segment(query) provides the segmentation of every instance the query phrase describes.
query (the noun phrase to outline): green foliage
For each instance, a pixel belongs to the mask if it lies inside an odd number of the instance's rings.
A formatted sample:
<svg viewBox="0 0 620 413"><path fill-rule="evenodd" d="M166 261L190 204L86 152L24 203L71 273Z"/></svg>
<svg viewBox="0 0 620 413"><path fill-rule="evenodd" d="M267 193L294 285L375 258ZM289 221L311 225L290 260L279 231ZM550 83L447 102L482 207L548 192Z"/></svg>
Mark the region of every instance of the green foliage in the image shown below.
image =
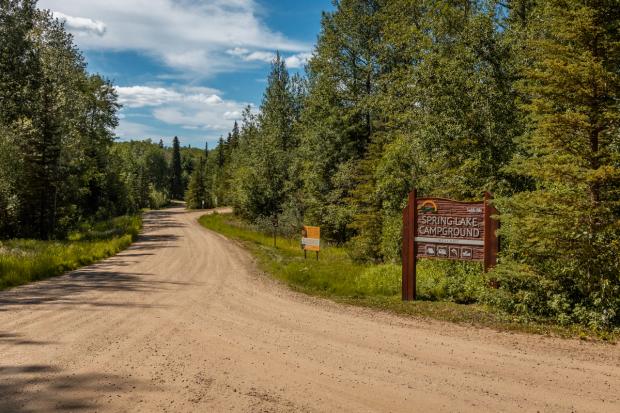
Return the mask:
<svg viewBox="0 0 620 413"><path fill-rule="evenodd" d="M274 63L260 113L245 112L240 131L236 126L217 149L217 166L209 175L218 201L231 201L236 213L268 232L294 234L300 224L321 225L324 240L346 247L347 255L359 263L399 263L402 211L409 191L414 187L424 196L441 196L463 200L480 199L485 190L495 194L501 214L503 256L495 274L501 289L484 289L482 281L467 269L434 267L421 278L427 298L472 302L482 295L485 301L521 317L554 319L565 323L576 322L599 328L611 328L619 323L620 156L618 94L618 2L553 0L548 2L529 1L371 0L344 0L336 2L333 11L323 14L319 39L307 67L307 79L290 78L279 56ZM286 215L284 230L279 215Z"/></svg>
<svg viewBox="0 0 620 413"><path fill-rule="evenodd" d="M190 208L232 205L237 214L265 233L253 241L271 243L272 233L285 237L281 249L263 251L280 257L275 271L299 288L342 296L397 297L402 207L411 188L418 187L419 194L478 200L484 191L494 191L501 215L502 257L492 276L501 288L488 290L476 266L421 262L418 294L427 299L471 303L478 299L524 319L551 319L564 324L579 323L595 329L612 329L620 324L620 64L619 3L612 1L565 1L341 0L322 18L320 34L305 77L290 76L280 53L276 54L258 114L247 108L242 118L212 151L182 147L176 136L171 149L149 142L113 143L117 123L117 96L110 82L86 71L86 62L61 23L30 0L0 1L0 237L68 238L81 224L167 204L169 198L186 198ZM302 224L322 226L323 239L331 246L320 263L300 262L293 240Z"/></svg>
<svg viewBox="0 0 620 413"><path fill-rule="evenodd" d="M156 189L155 185L151 184L149 190L149 209L160 209L170 204L170 200L168 196L165 192Z"/></svg>
<svg viewBox="0 0 620 413"><path fill-rule="evenodd" d="M370 265L352 261L341 247L328 246L321 252L319 262L311 253L305 261L297 239L279 238L275 249L272 242L272 234L257 231L255 227L231 215L212 214L201 217L199 222L207 228L244 243L254 254L262 268L271 275L299 291L330 298L344 303L395 312L401 314L426 317L472 325L478 325L500 330L533 332L541 334L560 334L566 336L585 337L592 336L610 340L617 338L617 333L596 332L576 326L564 327L521 318L507 317L486 307L474 304L460 304L451 301L472 303L484 291L486 282L481 277L479 264L453 263L430 260L420 262L418 274L418 295L421 299L414 302L401 302L400 285L401 266L394 264Z"/></svg>
<svg viewBox="0 0 620 413"><path fill-rule="evenodd" d="M206 182L206 173L205 169L206 167L205 160L201 157L198 167L193 172L191 176L187 193L185 199L187 204L187 208L192 209L199 209L210 208L212 207L211 198Z"/></svg>
<svg viewBox="0 0 620 413"><path fill-rule="evenodd" d="M319 261L315 259L314 253L308 253L308 260L305 259L299 245L298 232L291 237L286 234L278 239L277 246L273 248L273 236L268 225L250 225L229 215L214 214L201 217L199 221L203 226L233 238L251 242L262 258L263 262L275 276L302 290L341 297L392 297L401 295L401 266L396 264L380 264L376 265L364 264L351 260L345 248L329 245L323 245ZM426 260L420 263L418 269L418 294L421 299L432 300L446 300L461 303L474 303L484 289L485 281L479 265Z"/></svg>
<svg viewBox="0 0 620 413"><path fill-rule="evenodd" d="M180 144L179 139L175 136L173 140L172 157L170 169L170 194L173 199L183 199L184 193L184 189L182 169L180 148Z"/></svg>
<svg viewBox="0 0 620 413"><path fill-rule="evenodd" d="M15 240L0 242L0 290L55 276L113 255L126 248L136 238L141 227L141 218L137 216L122 216L112 220L90 224L82 224L80 230L70 233L68 241Z"/></svg>
<svg viewBox="0 0 620 413"><path fill-rule="evenodd" d="M114 168L122 185L119 189L124 195L115 201L114 207L122 213L123 208L127 211L136 212L144 208L158 209L169 204L169 183L170 171L168 167L166 150L153 142L146 140L115 143L111 149L110 156Z"/></svg>
<svg viewBox="0 0 620 413"><path fill-rule="evenodd" d="M149 142L114 143L114 130L118 123L117 112L119 108L116 91L110 82L98 75L87 73L85 60L61 22L46 11L37 10L36 1L17 0L0 2L0 239L19 237L46 239L63 239L82 223L94 220L104 220L148 207L160 207L168 203L170 184L169 157L161 142L159 146ZM189 158L189 168L193 167L193 158Z"/></svg>
<svg viewBox="0 0 620 413"><path fill-rule="evenodd" d="M384 264L371 266L364 269L354 278L354 284L356 291L362 292L367 296L397 296L401 294L401 266L393 264Z"/></svg>
<svg viewBox="0 0 620 413"><path fill-rule="evenodd" d="M229 177L230 196L236 212L252 221L271 221L272 227L276 226L283 211L295 205L295 181L292 175L293 154L297 144L293 126L295 119L295 101L290 78L283 58L278 53L273 62L262 104L260 114L256 116L246 109L240 132L233 129L231 140L236 146L226 145L222 140L217 148L218 159L216 178L219 182ZM222 161L220 153L229 153Z"/></svg>
<svg viewBox="0 0 620 413"><path fill-rule="evenodd" d="M523 155L514 158L509 170L522 175L535 183L535 188L500 199L498 205L502 213L502 233L507 240L503 263L495 272L502 288L487 300L520 315L543 315L564 323L579 322L594 328L608 329L620 323L620 149L619 116L620 78L617 73L620 62L620 6L617 2L555 1L541 2L533 11L523 41L524 79L517 85L524 97L524 108L532 127L520 142Z"/></svg>
<svg viewBox="0 0 620 413"><path fill-rule="evenodd" d="M109 81L86 71L84 59L61 23L48 12L36 9L36 1L19 0L0 3L0 152L0 226L0 238L19 236L44 239L64 237L76 223L93 216L104 218L127 211L121 206L115 209L116 202L122 195L118 176L110 167L109 150L113 141L113 130L117 125L117 95Z"/></svg>

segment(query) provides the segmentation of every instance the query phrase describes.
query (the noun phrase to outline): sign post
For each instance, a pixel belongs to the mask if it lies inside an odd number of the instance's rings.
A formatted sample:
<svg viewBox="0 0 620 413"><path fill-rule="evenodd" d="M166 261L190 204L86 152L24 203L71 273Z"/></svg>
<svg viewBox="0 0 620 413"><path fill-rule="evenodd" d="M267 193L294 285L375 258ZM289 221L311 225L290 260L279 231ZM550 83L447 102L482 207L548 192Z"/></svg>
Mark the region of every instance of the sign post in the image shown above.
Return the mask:
<svg viewBox="0 0 620 413"><path fill-rule="evenodd" d="M416 300L416 264L418 258L443 259L482 262L485 273L496 264L499 245L497 235L498 221L491 216L497 215L497 210L490 204L491 196L488 192L482 202L462 202L441 198L418 198L415 188L409 195L408 203L403 212L402 276L402 299L405 301Z"/></svg>
<svg viewBox="0 0 620 413"><path fill-rule="evenodd" d="M402 297L404 301L414 300L416 297L416 257L415 244L413 237L416 232L417 222L415 205L417 204L416 195L416 188L409 194L408 203L403 212L403 233L402 256Z"/></svg>
<svg viewBox="0 0 620 413"><path fill-rule="evenodd" d="M303 226L302 233L301 246L304 251L304 257L307 258L307 251L315 251L317 262L319 258L320 244L320 227L307 226Z"/></svg>

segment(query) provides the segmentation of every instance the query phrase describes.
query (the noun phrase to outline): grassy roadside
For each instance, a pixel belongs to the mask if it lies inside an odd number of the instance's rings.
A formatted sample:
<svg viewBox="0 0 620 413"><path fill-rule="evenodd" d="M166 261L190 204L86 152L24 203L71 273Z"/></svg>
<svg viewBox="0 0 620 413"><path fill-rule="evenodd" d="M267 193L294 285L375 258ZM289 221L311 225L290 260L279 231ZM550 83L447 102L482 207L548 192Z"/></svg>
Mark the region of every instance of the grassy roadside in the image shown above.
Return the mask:
<svg viewBox="0 0 620 413"><path fill-rule="evenodd" d="M140 216L124 216L92 225L86 225L70 235L66 241L12 240L0 242L0 290L59 275L113 255L128 247L136 238L142 226L142 220Z"/></svg>
<svg viewBox="0 0 620 413"><path fill-rule="evenodd" d="M341 303L378 309L403 315L428 318L481 327L486 327L502 331L512 331L588 339L599 339L616 342L618 334L607 334L588 330L580 326L565 326L539 321L517 319L482 305L475 304L475 298L485 287L486 283L476 265L465 263L430 261L420 261L418 268L418 301L404 303L400 298L401 269L399 265L391 264L372 265L353 262L343 248L327 247L321 253L319 262L314 258L314 254L308 254L308 260L304 259L297 240L278 238L277 247L273 248L273 239L271 235L256 231L230 214L215 214L202 216L199 221L204 227L241 242L257 258L262 269L273 277L286 283L293 289L308 294L328 298Z"/></svg>

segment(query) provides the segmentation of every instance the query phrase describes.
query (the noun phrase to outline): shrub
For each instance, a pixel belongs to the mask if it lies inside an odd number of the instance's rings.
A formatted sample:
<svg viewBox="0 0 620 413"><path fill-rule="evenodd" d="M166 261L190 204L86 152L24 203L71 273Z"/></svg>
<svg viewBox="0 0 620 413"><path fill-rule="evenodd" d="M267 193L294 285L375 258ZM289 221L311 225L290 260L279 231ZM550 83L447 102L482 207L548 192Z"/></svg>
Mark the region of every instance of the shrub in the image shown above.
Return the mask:
<svg viewBox="0 0 620 413"><path fill-rule="evenodd" d="M160 209L168 205L170 201L169 196L165 192L157 190L151 183L149 190L149 207L152 209Z"/></svg>
<svg viewBox="0 0 620 413"><path fill-rule="evenodd" d="M141 227L141 218L137 216L123 216L110 220L93 224L85 223L80 226L80 230L72 233L66 241L12 240L0 243L0 290L59 275L65 272L91 263L117 253L131 244L136 238Z"/></svg>
<svg viewBox="0 0 620 413"><path fill-rule="evenodd" d="M363 270L355 279L355 288L360 292L370 296L376 295L383 296L392 296L401 294L401 266L393 264L378 265L371 266Z"/></svg>
<svg viewBox="0 0 620 413"><path fill-rule="evenodd" d="M421 260L418 262L417 275L417 294L419 299L434 300L444 300L453 301L459 303L474 303L478 301L485 288L486 283L479 264L450 261L428 260Z"/></svg>
<svg viewBox="0 0 620 413"><path fill-rule="evenodd" d="M577 323L587 326L594 330L610 330L619 324L620 289L611 283L606 284L607 291L601 293L594 291L588 296L581 293L577 281L566 274L562 277L562 268L555 268L548 266L545 270L545 274L558 274L553 278L546 275L542 275L533 267L523 263L508 261L494 270L490 275L494 279L499 283L499 289L488 289L482 294L481 299L484 303L492 305L507 313L513 314L523 319L550 319L562 325Z"/></svg>

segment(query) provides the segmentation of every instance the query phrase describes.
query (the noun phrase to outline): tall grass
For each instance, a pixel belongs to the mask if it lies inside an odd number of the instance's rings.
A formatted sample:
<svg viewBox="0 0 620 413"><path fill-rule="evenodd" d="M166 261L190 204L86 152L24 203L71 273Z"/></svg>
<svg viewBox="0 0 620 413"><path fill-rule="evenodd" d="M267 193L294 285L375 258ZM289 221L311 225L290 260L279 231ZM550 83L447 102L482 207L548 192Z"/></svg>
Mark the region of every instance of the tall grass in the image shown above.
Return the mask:
<svg viewBox="0 0 620 413"><path fill-rule="evenodd" d="M277 237L277 248L273 248L273 236L255 230L250 226L230 215L213 214L200 217L200 224L232 238L249 242L264 268L276 277L303 291L331 296L359 298L370 297L401 297L401 266L396 264L365 264L354 262L343 248L332 246L322 246L318 262L312 252L308 252L308 259L305 259L298 240L294 240ZM478 264L426 260L419 263L417 273L417 293L419 298L425 300L443 300L461 303L475 303L484 288L485 282Z"/></svg>
<svg viewBox="0 0 620 413"><path fill-rule="evenodd" d="M63 273L92 263L115 254L128 247L137 236L140 230L142 223L140 216L123 216L108 221L82 225L80 229L69 235L68 240L64 241L14 240L0 242L0 290L59 275Z"/></svg>
<svg viewBox="0 0 620 413"><path fill-rule="evenodd" d="M397 264L363 264L353 261L343 248L323 245L318 262L313 253L308 253L308 259L304 259L298 239L277 238L277 247L273 248L273 236L262 232L229 214L214 214L201 217L199 221L205 227L233 239L241 241L257 258L262 269L272 276L285 282L292 288L308 294L323 296L344 303L375 308L409 315L427 317L470 325L472 324L501 330L520 331L542 334L555 334L566 337L593 337L613 341L618 338L618 334L604 334L586 329L579 325L563 326L543 320L524 320L515 318L496 309L476 303L488 287L480 265L473 263L427 260L419 260L417 268L417 301L404 303L401 299L401 266Z"/></svg>

